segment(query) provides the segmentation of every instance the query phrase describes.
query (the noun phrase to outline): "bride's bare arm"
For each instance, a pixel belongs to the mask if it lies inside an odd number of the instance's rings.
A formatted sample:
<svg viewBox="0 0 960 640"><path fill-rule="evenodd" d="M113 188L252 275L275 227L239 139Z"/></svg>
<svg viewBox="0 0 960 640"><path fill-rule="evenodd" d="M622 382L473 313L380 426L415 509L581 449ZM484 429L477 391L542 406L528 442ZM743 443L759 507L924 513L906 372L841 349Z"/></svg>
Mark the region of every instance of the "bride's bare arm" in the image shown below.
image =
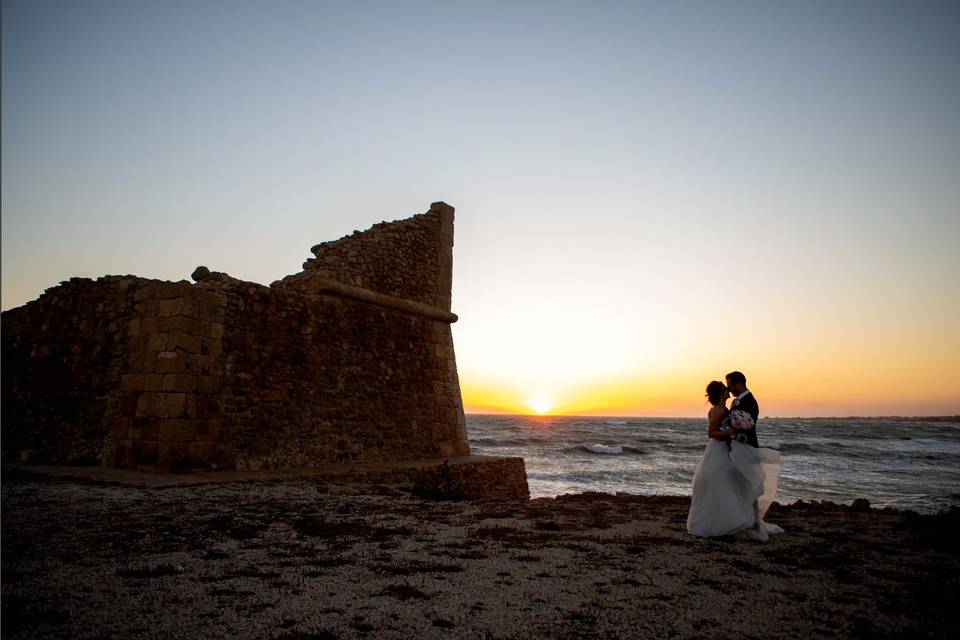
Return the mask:
<svg viewBox="0 0 960 640"><path fill-rule="evenodd" d="M735 432L732 428L722 429L721 427L723 419L725 416L725 410L721 408L717 407L710 411L708 415L708 430L707 434L710 439L720 439L729 436Z"/></svg>

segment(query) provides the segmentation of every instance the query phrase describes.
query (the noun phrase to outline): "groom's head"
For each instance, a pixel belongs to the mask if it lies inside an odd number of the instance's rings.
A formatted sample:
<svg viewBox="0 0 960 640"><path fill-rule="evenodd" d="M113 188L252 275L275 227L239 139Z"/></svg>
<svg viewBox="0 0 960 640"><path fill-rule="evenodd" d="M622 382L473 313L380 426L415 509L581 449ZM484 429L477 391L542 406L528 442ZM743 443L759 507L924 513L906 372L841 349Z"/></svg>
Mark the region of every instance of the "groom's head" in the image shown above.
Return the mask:
<svg viewBox="0 0 960 640"><path fill-rule="evenodd" d="M738 395L747 390L746 383L746 378L744 374L738 371L734 371L726 374L726 382L729 389L734 395Z"/></svg>

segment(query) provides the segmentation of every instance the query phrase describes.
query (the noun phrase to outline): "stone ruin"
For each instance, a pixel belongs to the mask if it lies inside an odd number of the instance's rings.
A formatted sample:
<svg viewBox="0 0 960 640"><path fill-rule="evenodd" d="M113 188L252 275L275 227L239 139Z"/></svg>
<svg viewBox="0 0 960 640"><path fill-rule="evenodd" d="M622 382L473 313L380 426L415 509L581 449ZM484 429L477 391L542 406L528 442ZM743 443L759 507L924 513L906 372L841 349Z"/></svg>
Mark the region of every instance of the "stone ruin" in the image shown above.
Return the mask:
<svg viewBox="0 0 960 640"><path fill-rule="evenodd" d="M47 290L38 299L2 314L2 454L5 462L56 465L94 465L160 472L281 469L433 461L448 484L454 474L466 494L528 496L522 459L470 457L451 330L451 297L454 208L438 201L427 212L314 246L302 271L264 287L198 266L191 281L167 282L132 276L73 278Z"/></svg>

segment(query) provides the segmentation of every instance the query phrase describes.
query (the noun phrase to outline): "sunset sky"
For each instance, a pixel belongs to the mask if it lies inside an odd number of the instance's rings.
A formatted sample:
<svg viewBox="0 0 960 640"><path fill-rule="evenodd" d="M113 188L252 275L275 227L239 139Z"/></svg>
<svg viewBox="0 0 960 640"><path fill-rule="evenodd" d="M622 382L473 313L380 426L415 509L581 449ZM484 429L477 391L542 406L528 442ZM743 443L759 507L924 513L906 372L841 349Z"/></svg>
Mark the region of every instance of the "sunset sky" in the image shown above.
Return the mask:
<svg viewBox="0 0 960 640"><path fill-rule="evenodd" d="M960 414L960 3L952 2L266 2L72 1L7 0L3 2L2 308L17 307L67 277L125 273L179 280L200 264L263 284L298 270L312 244L425 210L439 199L457 207L453 302L457 357L466 411L653 416L703 416L705 384L734 368L745 372L766 416Z"/></svg>

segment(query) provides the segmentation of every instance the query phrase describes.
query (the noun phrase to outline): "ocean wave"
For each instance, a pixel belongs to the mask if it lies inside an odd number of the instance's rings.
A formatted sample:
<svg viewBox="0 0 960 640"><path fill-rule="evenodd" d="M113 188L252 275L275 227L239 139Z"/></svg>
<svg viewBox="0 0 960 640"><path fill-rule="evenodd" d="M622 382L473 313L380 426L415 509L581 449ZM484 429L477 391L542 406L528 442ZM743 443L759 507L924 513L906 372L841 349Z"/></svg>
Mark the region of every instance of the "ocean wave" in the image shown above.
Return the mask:
<svg viewBox="0 0 960 640"><path fill-rule="evenodd" d="M582 445L570 448L568 451L586 452L594 454L609 455L618 455L629 454L640 455L648 453L644 450L639 448L619 445L606 445L597 443L590 445Z"/></svg>
<svg viewBox="0 0 960 640"><path fill-rule="evenodd" d="M581 447L581 448L593 453L612 455L619 455L623 453L623 446L611 446L600 444L594 444Z"/></svg>
<svg viewBox="0 0 960 640"><path fill-rule="evenodd" d="M607 420L604 424L611 425L626 425L628 421L624 420Z"/></svg>
<svg viewBox="0 0 960 640"><path fill-rule="evenodd" d="M794 454L812 453L841 455L852 457L864 457L852 447L848 445L844 445L834 442L806 443L792 442L788 442L783 444L778 443L780 450Z"/></svg>
<svg viewBox="0 0 960 640"><path fill-rule="evenodd" d="M886 451L876 448L841 443L834 441L826 441L817 443L804 443L794 442L778 443L780 450L787 454L840 458L875 461L884 455L890 455ZM918 451L898 451L901 457L912 459L941 459L940 454L930 453L925 455Z"/></svg>
<svg viewBox="0 0 960 640"><path fill-rule="evenodd" d="M542 443L541 439L535 438L490 438L479 437L475 438L469 438L468 442L473 445L496 447L505 446L517 446L536 445Z"/></svg>
<svg viewBox="0 0 960 640"><path fill-rule="evenodd" d="M953 442L938 440L919 438L903 439L870 442L868 447L884 451L912 454L918 453L935 454L943 454L960 455L960 442Z"/></svg>

